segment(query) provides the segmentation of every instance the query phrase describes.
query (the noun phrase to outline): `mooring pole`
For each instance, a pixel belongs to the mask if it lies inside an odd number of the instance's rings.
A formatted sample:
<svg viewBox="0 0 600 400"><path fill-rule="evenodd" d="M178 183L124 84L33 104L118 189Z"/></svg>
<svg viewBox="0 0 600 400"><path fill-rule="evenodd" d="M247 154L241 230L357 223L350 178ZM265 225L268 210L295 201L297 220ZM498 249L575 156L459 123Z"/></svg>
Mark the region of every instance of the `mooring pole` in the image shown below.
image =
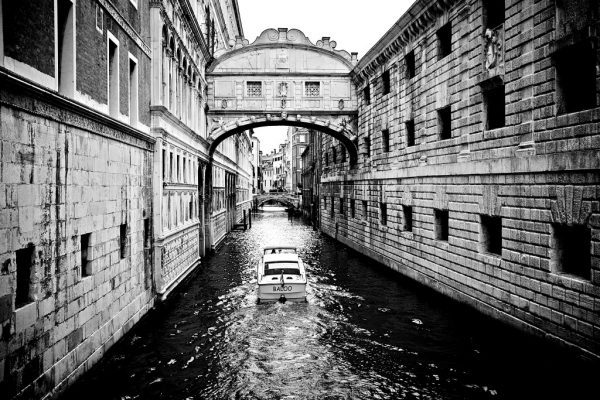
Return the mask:
<svg viewBox="0 0 600 400"><path fill-rule="evenodd" d="M252 215L253 214L249 213L249 220L248 218L249 223L249 227L251 230L252 226Z"/></svg>
<svg viewBox="0 0 600 400"><path fill-rule="evenodd" d="M247 228L246 211L247 210L243 210L243 218L244 230L248 229Z"/></svg>

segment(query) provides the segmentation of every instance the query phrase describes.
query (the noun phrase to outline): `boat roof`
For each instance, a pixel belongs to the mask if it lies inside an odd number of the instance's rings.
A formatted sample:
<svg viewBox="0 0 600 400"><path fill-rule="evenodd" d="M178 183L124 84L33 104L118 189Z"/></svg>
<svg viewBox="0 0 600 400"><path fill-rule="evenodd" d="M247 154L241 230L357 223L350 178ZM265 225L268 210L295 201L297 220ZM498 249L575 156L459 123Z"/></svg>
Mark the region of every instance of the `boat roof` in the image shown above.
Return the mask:
<svg viewBox="0 0 600 400"><path fill-rule="evenodd" d="M264 257L264 261L265 263L274 262L298 262L299 258L297 254L284 254L286 253L281 254L277 253L279 254L265 254Z"/></svg>

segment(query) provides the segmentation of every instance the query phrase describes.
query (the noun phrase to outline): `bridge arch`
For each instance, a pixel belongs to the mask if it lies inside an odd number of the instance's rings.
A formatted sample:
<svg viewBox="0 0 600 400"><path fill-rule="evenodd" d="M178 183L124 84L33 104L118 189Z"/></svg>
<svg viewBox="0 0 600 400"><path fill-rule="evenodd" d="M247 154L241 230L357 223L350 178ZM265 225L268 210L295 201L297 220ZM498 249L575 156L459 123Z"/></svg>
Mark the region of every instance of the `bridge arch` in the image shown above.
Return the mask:
<svg viewBox="0 0 600 400"><path fill-rule="evenodd" d="M349 155L350 165L355 165L358 160L358 150L355 144L355 137L351 131L344 126L347 122L342 122L342 124L333 123L327 119L298 115L291 117L287 115L274 116L270 115L259 116L243 117L225 124L220 125L214 129L208 139L210 144L209 153L211 157L220 143L228 137L247 130L269 126L290 126L301 127L320 131L333 137L339 141L346 149Z"/></svg>

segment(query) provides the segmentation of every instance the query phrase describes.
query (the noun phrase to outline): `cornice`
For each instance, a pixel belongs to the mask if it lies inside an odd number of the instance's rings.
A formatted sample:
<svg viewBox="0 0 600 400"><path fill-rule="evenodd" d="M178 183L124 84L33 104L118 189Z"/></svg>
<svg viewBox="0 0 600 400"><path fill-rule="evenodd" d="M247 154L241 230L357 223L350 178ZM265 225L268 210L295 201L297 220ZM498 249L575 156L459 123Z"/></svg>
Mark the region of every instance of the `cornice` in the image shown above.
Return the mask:
<svg viewBox="0 0 600 400"><path fill-rule="evenodd" d="M417 0L386 33L365 55L351 71L353 81L358 86L367 79L383 65L403 48L418 37L432 25L438 16L451 8L453 4L462 0ZM466 2L464 7L468 7L468 2Z"/></svg>
<svg viewBox="0 0 600 400"><path fill-rule="evenodd" d="M151 49L143 40L135 30L129 23L120 13L112 3L108 0L98 0L99 3L117 23L121 29L125 31L136 44L140 49L146 56L151 57Z"/></svg>
<svg viewBox="0 0 600 400"><path fill-rule="evenodd" d="M15 75L0 67L0 103L22 109L55 121L63 123L91 132L91 133L147 150L152 150L156 141L154 137L131 126L78 102L42 87L27 79Z"/></svg>

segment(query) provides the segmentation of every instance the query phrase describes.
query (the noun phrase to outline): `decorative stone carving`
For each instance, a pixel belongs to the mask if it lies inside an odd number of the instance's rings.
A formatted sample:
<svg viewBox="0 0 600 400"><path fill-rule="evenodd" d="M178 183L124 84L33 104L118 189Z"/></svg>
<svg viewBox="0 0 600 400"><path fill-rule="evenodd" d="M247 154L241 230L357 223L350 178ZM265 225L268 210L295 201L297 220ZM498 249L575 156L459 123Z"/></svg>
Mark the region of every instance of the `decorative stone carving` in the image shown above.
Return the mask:
<svg viewBox="0 0 600 400"><path fill-rule="evenodd" d="M494 29L486 29L484 36L484 67L491 77L492 76L503 74L504 64L504 26L501 25Z"/></svg>
<svg viewBox="0 0 600 400"><path fill-rule="evenodd" d="M222 109L226 109L228 106L227 100L225 99L224 98L221 102L221 107Z"/></svg>
<svg viewBox="0 0 600 400"><path fill-rule="evenodd" d="M583 200L584 187L580 186L556 186L550 188L550 196L557 199L551 201L551 214L552 222L566 224L570 225L575 224L587 224L592 214L592 202Z"/></svg>
<svg viewBox="0 0 600 400"><path fill-rule="evenodd" d="M342 99L341 98L338 102L338 108L341 110L343 110L345 105L344 104L344 100Z"/></svg>
<svg viewBox="0 0 600 400"><path fill-rule="evenodd" d="M480 214L488 215L493 216L500 216L503 203L499 195L500 189L498 185L487 185L483 187L482 196L479 203L479 210Z"/></svg>
<svg viewBox="0 0 600 400"><path fill-rule="evenodd" d="M288 83L286 82L280 82L279 85L279 96L284 98L287 97L288 89Z"/></svg>

